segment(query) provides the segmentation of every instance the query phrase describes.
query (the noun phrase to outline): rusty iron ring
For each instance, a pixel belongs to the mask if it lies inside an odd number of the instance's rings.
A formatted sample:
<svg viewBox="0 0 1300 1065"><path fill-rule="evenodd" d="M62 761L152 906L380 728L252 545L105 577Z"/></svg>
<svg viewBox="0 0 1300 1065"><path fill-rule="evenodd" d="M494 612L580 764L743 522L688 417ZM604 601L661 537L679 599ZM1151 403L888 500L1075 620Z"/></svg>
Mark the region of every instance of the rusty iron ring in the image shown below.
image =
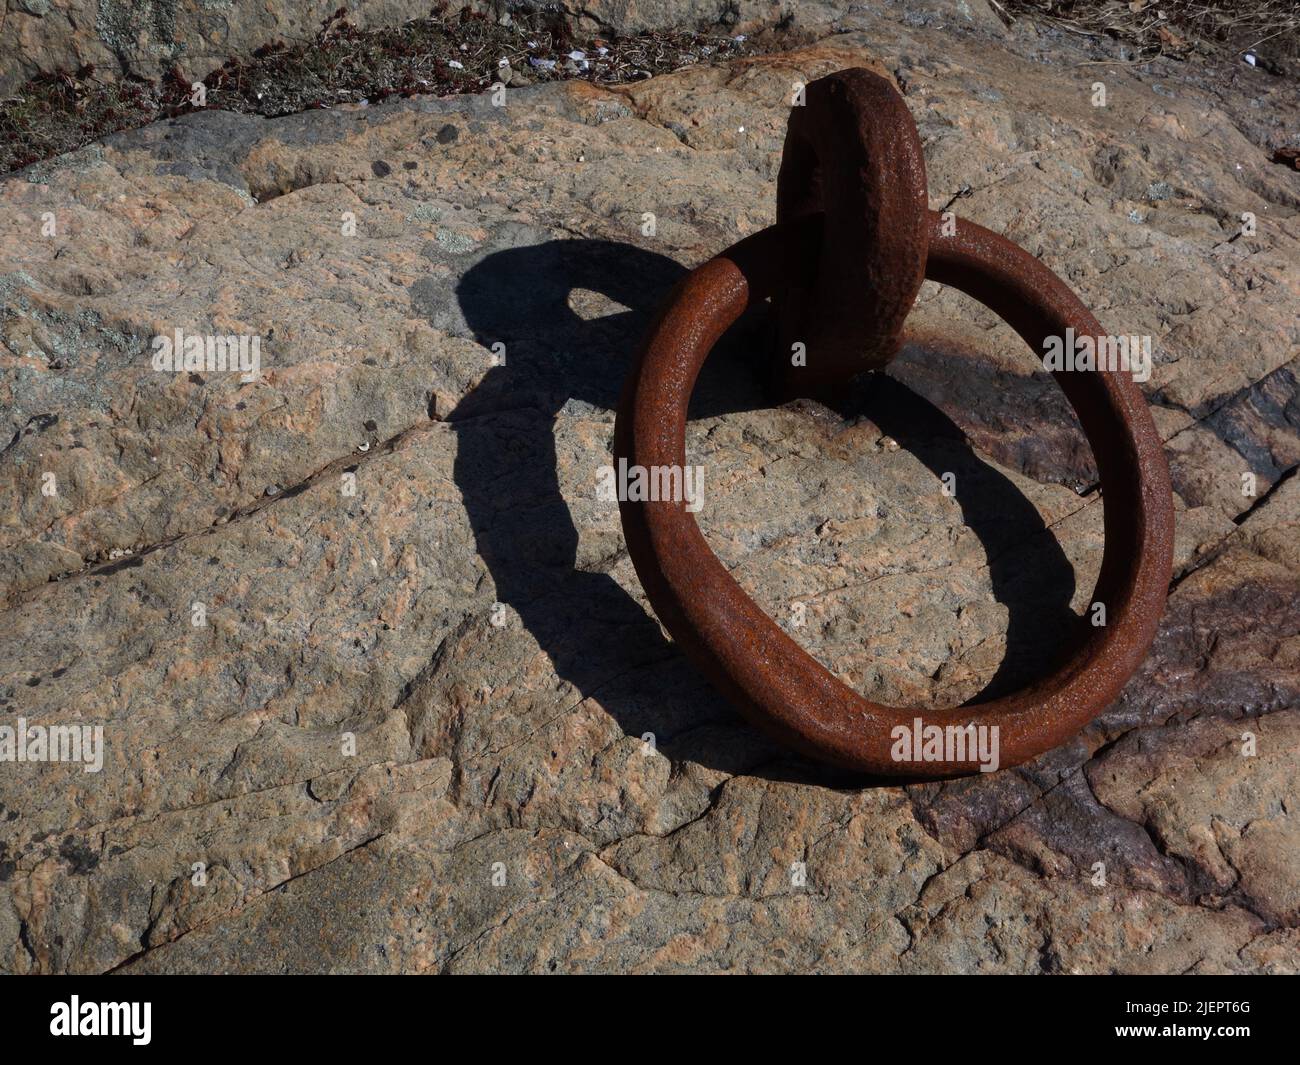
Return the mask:
<svg viewBox="0 0 1300 1065"><path fill-rule="evenodd" d="M925 712L873 704L848 688L811 657L751 600L713 554L683 500L619 502L623 528L634 567L656 613L685 653L748 717L789 745L820 760L872 774L897 778L951 777L978 771L975 759L942 763L893 761L891 731L921 716L938 725L997 725L1002 766L1022 763L1069 739L1112 702L1147 654L1163 611L1172 565L1173 510L1169 478L1161 443L1140 390L1127 372L1076 371L1053 374L1077 413L1098 465L1103 493L1105 549L1093 601L1106 603L1107 617L1054 673L1013 695L973 706ZM742 312L779 293L795 266L815 262L822 243L823 218L815 213L755 233L695 270L681 282L653 328L626 382L616 420L615 456L633 466L684 468L686 408L699 371L714 344ZM943 235L940 215L930 211L926 277L957 288L1001 315L1036 352L1048 336L1103 336L1101 327L1069 288L1031 254L976 224L960 220L955 235Z"/></svg>

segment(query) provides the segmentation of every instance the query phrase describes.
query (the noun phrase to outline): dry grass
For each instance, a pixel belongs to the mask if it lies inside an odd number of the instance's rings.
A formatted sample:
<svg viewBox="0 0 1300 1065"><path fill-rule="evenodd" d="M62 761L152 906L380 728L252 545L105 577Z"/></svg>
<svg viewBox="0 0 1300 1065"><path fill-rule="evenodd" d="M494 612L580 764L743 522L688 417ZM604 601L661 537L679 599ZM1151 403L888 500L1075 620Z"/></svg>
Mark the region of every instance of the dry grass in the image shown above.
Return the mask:
<svg viewBox="0 0 1300 1065"><path fill-rule="evenodd" d="M1295 75L1295 64L1300 55L1300 7L1295 0L998 0L999 5L1012 17L1028 15L1071 32L1120 40L1132 44L1139 56L1169 55L1181 58L1196 53L1221 56L1256 51L1259 64L1274 73Z"/></svg>

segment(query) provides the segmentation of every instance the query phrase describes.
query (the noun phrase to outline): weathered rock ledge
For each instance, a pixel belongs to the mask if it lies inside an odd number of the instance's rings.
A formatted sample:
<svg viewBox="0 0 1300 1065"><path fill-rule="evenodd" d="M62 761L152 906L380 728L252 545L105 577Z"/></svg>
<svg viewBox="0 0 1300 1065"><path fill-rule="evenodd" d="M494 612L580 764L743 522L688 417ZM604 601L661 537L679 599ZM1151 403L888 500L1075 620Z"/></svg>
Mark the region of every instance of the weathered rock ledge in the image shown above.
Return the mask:
<svg viewBox="0 0 1300 1065"><path fill-rule="evenodd" d="M1058 42L936 20L913 25L866 11L817 46L722 67L691 69L611 92L572 82L511 92L504 109L483 98L424 99L271 120L215 112L157 124L25 171L0 184L0 487L9 504L0 523L0 720L104 727L105 767L0 763L0 968L11 971L464 971L1293 972L1300 968L1300 834L1295 787L1300 721L1300 430L1300 176L1268 162L1267 137L1300 121L1296 100L1259 71L1204 85L1177 66L1095 65ZM1026 767L943 785L869 789L788 756L744 725L679 656L648 612L612 509L594 497L624 367L649 314L682 270L770 221L790 85L854 63L888 72L903 91L924 138L933 203L1003 233L1048 262L1113 330L1153 335L1157 362L1145 389L1168 447L1178 502L1177 578L1154 653L1118 703L1074 742ZM799 640L869 697L937 708L1041 671L1086 606L1100 560L1102 508L1087 447L1056 388L1010 331L971 302L928 285L912 318L911 346L852 422L809 405L767 410L745 359L758 340L742 331L706 372L687 446L710 477L701 527L742 584L776 618L806 606ZM261 376L152 371L149 338L176 329L263 337ZM1107 83L1109 106L1091 106L1094 81Z"/></svg>

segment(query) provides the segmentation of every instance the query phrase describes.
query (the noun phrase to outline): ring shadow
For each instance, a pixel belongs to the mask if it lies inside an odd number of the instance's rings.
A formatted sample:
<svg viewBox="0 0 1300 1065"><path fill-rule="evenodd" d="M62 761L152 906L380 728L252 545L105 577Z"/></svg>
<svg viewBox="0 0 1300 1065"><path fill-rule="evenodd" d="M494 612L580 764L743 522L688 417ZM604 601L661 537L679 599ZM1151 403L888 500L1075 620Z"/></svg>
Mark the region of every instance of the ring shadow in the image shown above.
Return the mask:
<svg viewBox="0 0 1300 1065"><path fill-rule="evenodd" d="M689 759L718 770L851 788L877 783L857 774L811 763L752 730L664 636L656 619L599 566L611 566L625 550L579 569L579 535L560 484L555 421L558 414L614 410L633 354L670 289L688 271L667 257L623 243L577 239L508 248L485 255L462 276L454 293L473 338L485 347L504 343L507 362L491 369L445 418L458 435L454 474L480 555L493 578L497 599L511 607L565 680L585 699L599 693L600 703L628 736L654 732L658 750L674 760ZM995 598L1009 610L1006 654L995 674L971 703L997 698L1048 672L1080 634L1080 618L1069 608L1075 585L1073 567L1033 506L1012 482L980 459L952 419L904 385L884 374L873 374L848 395L840 414L868 418L936 474L955 473L963 519L985 547ZM765 314L744 315L711 352L691 399L692 419L770 407L752 353L765 350ZM622 305L618 313L584 319L569 302L581 289ZM647 691L643 671L652 665L658 687Z"/></svg>

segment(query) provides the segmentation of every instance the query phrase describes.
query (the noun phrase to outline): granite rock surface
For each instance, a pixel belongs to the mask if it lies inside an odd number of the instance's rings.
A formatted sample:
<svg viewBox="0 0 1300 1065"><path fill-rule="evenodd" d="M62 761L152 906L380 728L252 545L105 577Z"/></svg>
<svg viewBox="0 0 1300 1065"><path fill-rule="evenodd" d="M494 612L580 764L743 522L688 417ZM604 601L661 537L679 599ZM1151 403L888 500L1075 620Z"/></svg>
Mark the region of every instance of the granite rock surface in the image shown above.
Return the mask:
<svg viewBox="0 0 1300 1065"><path fill-rule="evenodd" d="M1295 93L1262 71L1091 62L1067 39L872 9L844 16L839 33L798 50L604 90L577 81L510 91L504 108L485 98L418 99L275 119L211 112L151 125L21 172L0 184L0 723L103 727L103 765L0 762L0 971L449 971L1294 972L1300 969L1300 480L1300 175L1270 162L1270 143L1300 124ZM623 546L617 511L595 494L627 361L659 301L685 270L773 220L776 174L792 85L852 64L887 73L904 94L924 141L932 203L1009 236L1054 268L1113 331L1154 337L1148 395L1173 471L1179 532L1169 607L1150 657L1116 704L1075 740L1028 765L943 784L874 787L791 756L745 724L678 653L649 610ZM1011 331L977 303L927 283L902 356L846 414L805 402L772 409L754 373L764 323L742 322L705 367L687 448L707 474L700 527L741 585L825 664L870 699L933 709L1014 688L1041 673L1080 626L1101 561L1103 506L1086 440L1054 383ZM154 370L151 338L175 332L259 337L260 373Z"/></svg>

